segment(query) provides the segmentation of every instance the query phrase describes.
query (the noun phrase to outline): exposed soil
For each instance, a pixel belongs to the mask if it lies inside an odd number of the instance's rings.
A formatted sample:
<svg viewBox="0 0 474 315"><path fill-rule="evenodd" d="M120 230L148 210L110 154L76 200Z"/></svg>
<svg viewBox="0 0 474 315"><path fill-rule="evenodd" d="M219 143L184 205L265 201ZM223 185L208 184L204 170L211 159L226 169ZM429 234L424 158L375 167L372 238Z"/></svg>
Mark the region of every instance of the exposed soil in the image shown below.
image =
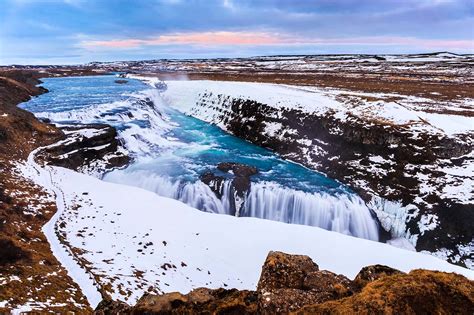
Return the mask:
<svg viewBox="0 0 474 315"><path fill-rule="evenodd" d="M191 80L243 81L246 82L256 82L323 87L343 89L351 91L355 91L377 93L398 93L404 95L410 95L434 98L442 100L446 100L464 98L474 98L474 83L460 82L448 79L443 82L436 82L420 79L413 75L409 80L405 77L395 76L385 76L382 74L375 75L365 72L347 74L343 72L327 74L313 73L307 73L301 74L297 73L273 72L259 72L250 70L243 73L213 73L199 72L177 73L157 73L158 76L164 80L169 79L178 79L185 77ZM453 113L459 113L459 111Z"/></svg>
<svg viewBox="0 0 474 315"><path fill-rule="evenodd" d="M46 92L47 90L34 86L39 83L37 73L25 71L0 72L0 258L0 301L7 301L6 307L0 308L0 313L23 306L29 307L38 311L45 310L63 313L70 311L80 314L90 312L90 306L78 286L72 280L54 256L41 228L56 212L55 204L47 201L47 193L31 182L26 180L15 171L15 164L25 160L33 149L55 142L64 136L62 132L52 125L38 121L32 114L16 107L17 103L26 101L32 96Z"/></svg>

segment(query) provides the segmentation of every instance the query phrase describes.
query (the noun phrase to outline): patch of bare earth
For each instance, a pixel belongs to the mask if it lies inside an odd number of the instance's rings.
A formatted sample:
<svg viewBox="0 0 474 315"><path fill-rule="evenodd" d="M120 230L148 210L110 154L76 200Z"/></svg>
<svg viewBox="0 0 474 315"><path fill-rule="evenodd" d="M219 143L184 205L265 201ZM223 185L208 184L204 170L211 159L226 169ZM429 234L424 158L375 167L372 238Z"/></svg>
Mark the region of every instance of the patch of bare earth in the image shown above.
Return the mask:
<svg viewBox="0 0 474 315"><path fill-rule="evenodd" d="M16 169L16 165L25 161L29 153L38 147L52 143L63 137L63 133L53 126L40 122L30 113L15 107L20 102L28 100L30 96L41 94L45 90L35 87L39 82L35 73L25 71L0 72L0 242L0 313L16 310L40 312L68 313L73 312L78 314L90 313L91 309L84 295L55 257L42 230L43 225L53 216L57 209L52 197L40 187L23 177Z"/></svg>

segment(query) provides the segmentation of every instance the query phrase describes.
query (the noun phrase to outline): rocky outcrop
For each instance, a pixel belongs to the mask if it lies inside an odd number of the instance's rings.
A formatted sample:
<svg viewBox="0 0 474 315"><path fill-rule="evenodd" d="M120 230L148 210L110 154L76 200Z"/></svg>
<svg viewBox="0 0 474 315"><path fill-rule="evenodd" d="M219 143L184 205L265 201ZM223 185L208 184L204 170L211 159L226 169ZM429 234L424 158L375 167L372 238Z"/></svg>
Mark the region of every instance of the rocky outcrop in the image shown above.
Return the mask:
<svg viewBox="0 0 474 315"><path fill-rule="evenodd" d="M319 303L347 296L352 294L351 281L342 275L337 275L327 271L320 271L318 265L313 262L308 256L298 255L290 255L279 252L270 252L264 264L257 289L258 295L258 307L263 313L268 314L286 313L297 310L306 304Z"/></svg>
<svg viewBox="0 0 474 315"><path fill-rule="evenodd" d="M37 73L28 71L6 71L0 73L0 157L6 160L25 159L34 148L54 142L60 139L64 135L59 129L50 124L39 121L30 113L17 107L18 103L27 101L32 97L47 92L44 88L35 86L41 82Z"/></svg>
<svg viewBox="0 0 474 315"><path fill-rule="evenodd" d="M209 186L219 199L222 199L226 193L230 203L231 215L239 215L242 209L244 200L251 186L251 176L258 174L258 171L256 167L238 163L230 162L222 162L217 165L217 172L215 173L208 171L204 173L200 176L200 180L204 183ZM229 185L227 188L224 182L229 181Z"/></svg>
<svg viewBox="0 0 474 315"><path fill-rule="evenodd" d="M398 274L382 278L370 283L359 292L350 297L321 304L305 306L294 314L403 314L472 314L474 310L474 284L460 275L422 270L416 270L406 274Z"/></svg>
<svg viewBox="0 0 474 315"><path fill-rule="evenodd" d="M232 184L238 196L243 197L249 191L251 183L250 177L257 174L258 172L257 168L253 166L250 166L238 163L226 162L217 164L217 169L223 172L227 173L231 173L234 177L232 180Z"/></svg>
<svg viewBox="0 0 474 315"><path fill-rule="evenodd" d="M185 295L177 292L160 295L145 294L135 305L129 307L120 302L102 301L96 310L96 314L110 314L119 312L133 314L310 314L427 314L471 314L474 310L474 282L456 274L421 270L416 270L406 274L386 266L376 265L363 268L353 282L344 276L322 270L307 256L286 254L281 252L270 252L262 268L262 273L256 291L198 288Z"/></svg>
<svg viewBox="0 0 474 315"><path fill-rule="evenodd" d="M78 125L68 126L61 128L66 135L63 140L41 151L36 157L47 164L64 167L78 171L87 172L97 172L101 173L107 170L124 166L129 163L129 158L121 147L115 128L104 124L89 124L85 125Z"/></svg>

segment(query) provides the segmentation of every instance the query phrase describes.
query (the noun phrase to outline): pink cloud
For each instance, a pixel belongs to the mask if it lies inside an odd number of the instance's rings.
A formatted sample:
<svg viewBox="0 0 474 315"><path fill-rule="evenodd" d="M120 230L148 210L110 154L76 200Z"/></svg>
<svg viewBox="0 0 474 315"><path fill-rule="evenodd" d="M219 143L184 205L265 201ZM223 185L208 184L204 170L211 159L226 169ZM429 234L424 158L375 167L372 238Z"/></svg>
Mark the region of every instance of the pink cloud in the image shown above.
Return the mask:
<svg viewBox="0 0 474 315"><path fill-rule="evenodd" d="M293 36L288 34L284 34L263 32L238 32L220 31L218 32L201 32L179 33L167 34L152 38L142 39L119 39L82 41L81 46L88 48L110 48L125 49L138 48L146 46L173 45L192 45L211 46L249 45L253 46L274 45L345 45L349 46L354 45L381 46L407 46L434 49L451 49L474 50L474 42L470 40L452 40L422 39L410 37L363 37L341 38L314 38Z"/></svg>
<svg viewBox="0 0 474 315"><path fill-rule="evenodd" d="M272 34L259 32L223 32L205 32L183 33L179 33L164 35L155 38L147 39L118 39L94 41L83 41L82 45L86 47L126 48L133 48L141 46L152 46L172 44L185 45L266 45L282 43L280 38Z"/></svg>

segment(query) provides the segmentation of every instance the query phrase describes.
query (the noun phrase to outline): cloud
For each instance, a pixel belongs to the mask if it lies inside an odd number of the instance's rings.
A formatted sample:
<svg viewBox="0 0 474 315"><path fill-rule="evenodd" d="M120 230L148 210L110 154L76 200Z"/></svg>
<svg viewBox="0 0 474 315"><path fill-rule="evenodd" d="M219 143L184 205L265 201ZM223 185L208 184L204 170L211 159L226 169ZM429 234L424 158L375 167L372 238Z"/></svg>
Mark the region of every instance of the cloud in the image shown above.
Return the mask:
<svg viewBox="0 0 474 315"><path fill-rule="evenodd" d="M222 5L226 8L231 10L235 10L236 8L236 7L232 0L223 0L223 1Z"/></svg>
<svg viewBox="0 0 474 315"><path fill-rule="evenodd" d="M273 45L292 45L347 46L407 46L432 49L472 50L474 47L473 41L469 40L429 39L412 37L380 36L352 37L320 38L299 36L292 34L264 32L236 31L219 31L215 32L200 32L178 33L165 34L151 38L143 39L134 38L128 39L82 40L78 46L88 49L132 49L150 46L175 45L206 46L210 47L227 46L252 46L256 47Z"/></svg>
<svg viewBox="0 0 474 315"><path fill-rule="evenodd" d="M1 0L0 15L0 64L20 60L18 56L32 56L39 59L43 56L63 53L69 56L80 54L81 58L70 58L71 62L97 60L145 59L204 56L220 57L251 56L269 54L358 53L404 53L449 50L460 53L474 53L473 40L474 8L471 0L250 0ZM80 37L74 35L79 33L85 34Z"/></svg>
<svg viewBox="0 0 474 315"><path fill-rule="evenodd" d="M148 46L167 45L171 44L176 45L204 45L208 46L231 45L265 45L281 43L281 38L272 34L261 32L240 32L220 31L218 32L201 32L179 33L170 34L158 36L150 39L123 39L101 40L96 40L82 41L80 46L87 48L99 47L112 48L133 48L143 46Z"/></svg>

